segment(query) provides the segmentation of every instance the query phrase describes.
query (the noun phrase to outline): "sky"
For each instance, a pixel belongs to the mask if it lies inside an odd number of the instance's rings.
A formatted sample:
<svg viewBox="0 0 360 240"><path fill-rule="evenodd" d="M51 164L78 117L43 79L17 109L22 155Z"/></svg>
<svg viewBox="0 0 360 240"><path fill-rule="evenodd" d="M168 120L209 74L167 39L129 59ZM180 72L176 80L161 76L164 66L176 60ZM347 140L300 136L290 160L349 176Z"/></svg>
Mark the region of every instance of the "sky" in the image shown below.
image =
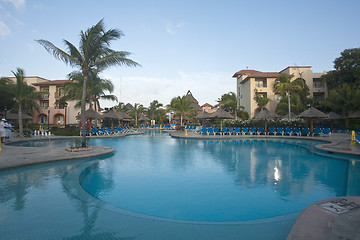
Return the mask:
<svg viewBox="0 0 360 240"><path fill-rule="evenodd" d="M112 42L110 47L115 50L132 52L129 58L139 63L141 67L132 68L114 66L102 72L100 76L113 82L115 89L113 93L122 103L139 103L147 107L154 99L167 106L173 97L185 95L189 89L200 104L209 103L214 105L223 94L236 91L236 79L232 77L235 72L244 69L252 69L260 71L277 72L289 66L311 66L314 73L333 70L333 62L343 50L360 47L359 14L360 0L307 0L299 1L277 0L255 0L251 1L233 0L118 0L88 1L5 0L0 0L0 76L11 77L18 67L24 69L26 76L37 76L52 80L60 80L67 79L67 75L75 69L56 59L34 40L41 39L48 40L61 49L66 49L62 40L66 39L78 47L81 32L96 24L99 20L104 19L105 29L120 29L124 35L121 39ZM117 102L101 101L101 107L113 107Z"/></svg>

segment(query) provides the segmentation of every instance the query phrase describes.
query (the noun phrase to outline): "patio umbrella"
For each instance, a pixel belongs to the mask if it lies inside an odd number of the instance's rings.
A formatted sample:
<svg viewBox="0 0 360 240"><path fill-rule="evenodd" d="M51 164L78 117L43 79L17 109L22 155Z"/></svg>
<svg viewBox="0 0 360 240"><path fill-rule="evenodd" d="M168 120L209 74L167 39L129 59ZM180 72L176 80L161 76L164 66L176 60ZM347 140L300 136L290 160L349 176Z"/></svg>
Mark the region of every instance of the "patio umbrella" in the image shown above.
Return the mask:
<svg viewBox="0 0 360 240"><path fill-rule="evenodd" d="M194 118L199 119L203 119L205 122L206 119L210 119L210 116L211 114L205 111L203 111Z"/></svg>
<svg viewBox="0 0 360 240"><path fill-rule="evenodd" d="M265 132L267 132L267 120L275 119L280 117L280 116L276 114L277 113L271 111L266 108L265 108L262 110L253 117L254 120L265 120Z"/></svg>
<svg viewBox="0 0 360 240"><path fill-rule="evenodd" d="M18 118L18 113L7 113L6 116L7 120L17 120ZM32 119L32 116L28 115L29 114L22 113L22 119L24 120L28 120Z"/></svg>
<svg viewBox="0 0 360 240"><path fill-rule="evenodd" d="M311 136L313 132L313 120L319 118L328 118L328 115L313 107L310 107L310 108L304 111L297 116L300 118L306 118L311 120L310 131Z"/></svg>
<svg viewBox="0 0 360 240"><path fill-rule="evenodd" d="M221 120L220 129L222 132L222 120L225 119L232 119L236 118L229 113L222 109L218 109L217 111L211 114L210 113L210 118L213 119L219 119Z"/></svg>
<svg viewBox="0 0 360 240"><path fill-rule="evenodd" d="M356 111L358 112L351 113L348 117L349 118L360 118L360 111Z"/></svg>
<svg viewBox="0 0 360 240"><path fill-rule="evenodd" d="M112 111L108 111L110 112L107 112L103 114L103 118L117 119L121 119L121 115L119 113ZM111 127L113 127L113 119L111 122Z"/></svg>
<svg viewBox="0 0 360 240"><path fill-rule="evenodd" d="M334 112L330 112L326 115L328 115L328 119L333 120L338 120L344 118L342 116Z"/></svg>
<svg viewBox="0 0 360 240"><path fill-rule="evenodd" d="M84 112L85 118L90 119L100 119L104 117L99 113L95 111L96 110L89 108L91 109L89 109ZM81 114L80 113L79 115L75 117L78 119L82 118L81 117Z"/></svg>

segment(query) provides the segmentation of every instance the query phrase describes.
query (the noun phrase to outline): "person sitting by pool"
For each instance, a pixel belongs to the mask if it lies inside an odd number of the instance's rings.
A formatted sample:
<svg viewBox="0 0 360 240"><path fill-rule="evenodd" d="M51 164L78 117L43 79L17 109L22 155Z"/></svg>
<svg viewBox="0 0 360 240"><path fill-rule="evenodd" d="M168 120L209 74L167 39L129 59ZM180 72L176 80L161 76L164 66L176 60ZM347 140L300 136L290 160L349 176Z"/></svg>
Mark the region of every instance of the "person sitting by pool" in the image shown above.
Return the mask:
<svg viewBox="0 0 360 240"><path fill-rule="evenodd" d="M5 138L5 121L7 121L3 118L0 122L0 129L1 143L3 143Z"/></svg>

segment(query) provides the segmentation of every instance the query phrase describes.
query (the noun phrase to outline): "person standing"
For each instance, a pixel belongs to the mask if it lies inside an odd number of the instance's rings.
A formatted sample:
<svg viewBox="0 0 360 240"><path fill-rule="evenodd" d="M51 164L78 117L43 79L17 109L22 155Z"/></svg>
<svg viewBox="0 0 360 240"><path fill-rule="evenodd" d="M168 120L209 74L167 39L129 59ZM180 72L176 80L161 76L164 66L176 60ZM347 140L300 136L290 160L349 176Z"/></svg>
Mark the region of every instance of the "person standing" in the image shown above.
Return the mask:
<svg viewBox="0 0 360 240"><path fill-rule="evenodd" d="M8 141L10 139L12 124L9 122L5 122L5 141Z"/></svg>
<svg viewBox="0 0 360 240"><path fill-rule="evenodd" d="M5 132L5 121L7 121L3 118L0 122L0 131L1 141L3 144L5 137L6 133Z"/></svg>

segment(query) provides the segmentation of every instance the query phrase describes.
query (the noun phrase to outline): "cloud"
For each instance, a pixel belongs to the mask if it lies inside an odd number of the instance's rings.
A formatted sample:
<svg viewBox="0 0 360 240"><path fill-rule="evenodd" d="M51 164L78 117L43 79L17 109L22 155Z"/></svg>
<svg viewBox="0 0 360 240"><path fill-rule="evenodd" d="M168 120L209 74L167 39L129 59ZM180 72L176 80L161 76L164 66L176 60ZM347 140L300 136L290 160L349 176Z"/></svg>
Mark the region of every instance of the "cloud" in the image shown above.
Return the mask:
<svg viewBox="0 0 360 240"><path fill-rule="evenodd" d="M186 94L189 89L192 92L193 96L197 99L200 105L207 103L214 105L218 102L215 101L223 94L232 91L236 91L236 82L231 77L231 73L216 72L190 73L182 72L170 78L163 78L145 77L133 76L118 78L120 77L108 76L103 77L112 81L115 86L115 91L112 93L117 96L120 102L129 103L140 103L147 107L154 99L165 105L169 104L173 97L182 96ZM116 102L105 101L101 101L101 107L110 107L116 105Z"/></svg>
<svg viewBox="0 0 360 240"><path fill-rule="evenodd" d="M25 0L3 0L4 2L8 2L14 5L14 7L18 10L25 8Z"/></svg>
<svg viewBox="0 0 360 240"><path fill-rule="evenodd" d="M176 24L168 23L166 29L167 32L172 35L175 35L177 30L185 25L183 24L185 23L180 23Z"/></svg>
<svg viewBox="0 0 360 240"><path fill-rule="evenodd" d="M9 35L10 35L11 31L7 25L2 21L0 19L0 37L5 37Z"/></svg>

